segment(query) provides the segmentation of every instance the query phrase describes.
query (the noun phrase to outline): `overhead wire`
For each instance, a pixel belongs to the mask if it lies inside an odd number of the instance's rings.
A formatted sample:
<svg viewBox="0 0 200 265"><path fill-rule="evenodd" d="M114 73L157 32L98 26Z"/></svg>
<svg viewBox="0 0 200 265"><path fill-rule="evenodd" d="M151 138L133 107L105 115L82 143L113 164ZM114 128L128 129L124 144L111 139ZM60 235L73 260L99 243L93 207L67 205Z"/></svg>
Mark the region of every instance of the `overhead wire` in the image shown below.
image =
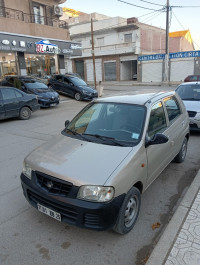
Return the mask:
<svg viewBox="0 0 200 265"><path fill-rule="evenodd" d="M144 9L157 11L159 10L154 9L141 6L133 4L132 3L120 0L117 0L120 2L133 6Z"/></svg>

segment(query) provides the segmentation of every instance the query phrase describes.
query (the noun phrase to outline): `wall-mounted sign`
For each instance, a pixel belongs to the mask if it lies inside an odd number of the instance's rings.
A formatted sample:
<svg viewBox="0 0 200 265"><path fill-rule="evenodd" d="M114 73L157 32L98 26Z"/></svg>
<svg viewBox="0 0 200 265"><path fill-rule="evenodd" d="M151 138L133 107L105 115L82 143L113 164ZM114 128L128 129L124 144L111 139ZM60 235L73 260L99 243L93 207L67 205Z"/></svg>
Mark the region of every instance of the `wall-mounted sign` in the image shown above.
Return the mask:
<svg viewBox="0 0 200 265"><path fill-rule="evenodd" d="M138 61L142 61L157 60L163 60L165 58L165 54L151 54L153 55L148 55L138 56Z"/></svg>
<svg viewBox="0 0 200 265"><path fill-rule="evenodd" d="M70 47L72 50L81 49L82 49L81 45L77 44L71 44Z"/></svg>
<svg viewBox="0 0 200 265"><path fill-rule="evenodd" d="M60 53L60 50L56 44L52 44L47 40L42 40L40 41L39 41L35 43L36 45L36 52L39 53L53 53L57 54Z"/></svg>
<svg viewBox="0 0 200 265"><path fill-rule="evenodd" d="M2 44L7 45L9 45L10 42L7 40L2 40Z"/></svg>
<svg viewBox="0 0 200 265"><path fill-rule="evenodd" d="M181 58L196 57L200 57L200 51L186 51L188 52L183 52L171 53L169 54L169 58L172 59Z"/></svg>

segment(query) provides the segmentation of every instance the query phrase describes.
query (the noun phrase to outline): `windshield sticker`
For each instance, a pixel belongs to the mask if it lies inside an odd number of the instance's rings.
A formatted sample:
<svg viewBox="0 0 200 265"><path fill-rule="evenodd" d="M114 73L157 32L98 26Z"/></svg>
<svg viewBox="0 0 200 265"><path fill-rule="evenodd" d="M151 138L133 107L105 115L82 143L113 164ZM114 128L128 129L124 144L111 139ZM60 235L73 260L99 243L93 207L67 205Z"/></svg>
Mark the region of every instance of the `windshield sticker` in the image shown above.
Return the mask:
<svg viewBox="0 0 200 265"><path fill-rule="evenodd" d="M139 138L139 134L137 133L132 133L132 136L130 136L134 139L138 139Z"/></svg>

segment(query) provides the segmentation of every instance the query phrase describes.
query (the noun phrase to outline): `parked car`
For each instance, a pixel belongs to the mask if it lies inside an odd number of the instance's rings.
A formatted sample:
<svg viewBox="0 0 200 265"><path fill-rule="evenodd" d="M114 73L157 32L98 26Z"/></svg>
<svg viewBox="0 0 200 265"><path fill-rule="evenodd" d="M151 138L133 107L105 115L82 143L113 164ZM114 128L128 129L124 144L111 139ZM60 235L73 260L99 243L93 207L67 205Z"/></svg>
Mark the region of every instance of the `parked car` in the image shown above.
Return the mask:
<svg viewBox="0 0 200 265"><path fill-rule="evenodd" d="M177 87L176 91L179 95L183 101L184 103L189 116L190 122L190 128L193 129L200 129L200 82L191 82L189 83L183 83Z"/></svg>
<svg viewBox="0 0 200 265"><path fill-rule="evenodd" d="M58 220L81 227L98 230L112 229L121 234L125 234L133 228L139 213L140 207L141 195L173 159L179 163L184 161L186 155L189 136L189 119L183 102L175 92L156 93L121 96L98 99L90 103L73 118L72 122L66 121L66 126L62 133L29 154L24 161L21 179L24 195L31 205L40 211Z"/></svg>
<svg viewBox="0 0 200 265"><path fill-rule="evenodd" d="M23 120L26 120L30 118L32 112L37 110L41 107L38 103L37 97L33 95L29 95L15 88L11 87L4 87L0 86L0 120L6 119L9 118L18 117Z"/></svg>
<svg viewBox="0 0 200 265"><path fill-rule="evenodd" d="M40 80L26 76L22 76L18 77L14 76L10 76L6 78L2 81L1 85L6 86L12 86L17 88L21 90L26 93L31 94L37 95L38 99L38 103L39 103L41 107L48 107L58 105L60 100L59 95L58 93L51 88L50 88L42 82Z"/></svg>
<svg viewBox="0 0 200 265"><path fill-rule="evenodd" d="M48 86L53 89L61 93L74 98L78 101L81 100L91 100L97 97L98 97L98 95L97 91L93 88L87 85L83 79L82 81L82 79L72 75L54 75L53 77L49 79L49 81Z"/></svg>
<svg viewBox="0 0 200 265"><path fill-rule="evenodd" d="M200 81L200 75L188 75L184 80L184 82L191 82Z"/></svg>

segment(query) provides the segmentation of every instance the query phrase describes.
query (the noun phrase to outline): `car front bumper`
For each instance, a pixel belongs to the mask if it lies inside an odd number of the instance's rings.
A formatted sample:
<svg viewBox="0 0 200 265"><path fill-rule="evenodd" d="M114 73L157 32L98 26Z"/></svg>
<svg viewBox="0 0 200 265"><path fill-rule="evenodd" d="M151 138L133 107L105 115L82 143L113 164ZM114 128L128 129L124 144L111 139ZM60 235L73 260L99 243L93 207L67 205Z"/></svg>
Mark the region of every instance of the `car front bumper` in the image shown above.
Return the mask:
<svg viewBox="0 0 200 265"><path fill-rule="evenodd" d="M47 107L54 106L59 104L59 99L51 100L50 99L48 100L40 99L39 97L38 102L39 103L41 107Z"/></svg>
<svg viewBox="0 0 200 265"><path fill-rule="evenodd" d="M46 191L38 185L36 175L32 172L32 180L28 179L22 172L21 177L21 182L24 194L24 195L30 204L37 209L38 207L38 203L56 212L61 214L61 221L73 225L84 228L92 229L101 231L111 229L115 224L118 216L119 210L126 194L123 194L109 202L103 203L84 201L76 198L79 187L73 186L73 192L70 192L70 196L64 196L52 194Z"/></svg>
<svg viewBox="0 0 200 265"><path fill-rule="evenodd" d="M190 128L193 129L200 129L200 119L196 119L195 117L191 117L189 118L190 122Z"/></svg>

